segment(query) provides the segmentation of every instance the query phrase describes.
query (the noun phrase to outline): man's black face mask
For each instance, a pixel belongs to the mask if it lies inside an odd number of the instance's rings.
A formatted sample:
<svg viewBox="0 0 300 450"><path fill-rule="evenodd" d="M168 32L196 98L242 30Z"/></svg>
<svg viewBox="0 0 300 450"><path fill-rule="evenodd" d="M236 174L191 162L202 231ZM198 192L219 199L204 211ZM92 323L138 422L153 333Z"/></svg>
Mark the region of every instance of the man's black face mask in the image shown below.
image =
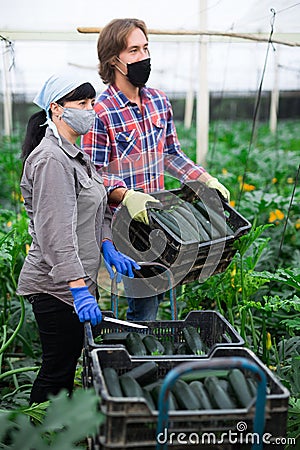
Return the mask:
<svg viewBox="0 0 300 450"><path fill-rule="evenodd" d="M143 87L146 83L147 82L150 75L151 69L151 65L150 58L145 59L131 64L127 63L127 77L132 84L137 87Z"/></svg>

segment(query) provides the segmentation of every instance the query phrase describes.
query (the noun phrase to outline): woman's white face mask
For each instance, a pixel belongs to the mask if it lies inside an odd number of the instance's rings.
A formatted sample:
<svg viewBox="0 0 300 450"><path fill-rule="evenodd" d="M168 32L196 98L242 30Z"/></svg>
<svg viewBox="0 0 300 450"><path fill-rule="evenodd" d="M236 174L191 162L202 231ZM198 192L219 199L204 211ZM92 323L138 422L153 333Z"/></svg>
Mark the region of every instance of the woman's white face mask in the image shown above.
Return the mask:
<svg viewBox="0 0 300 450"><path fill-rule="evenodd" d="M69 108L60 106L64 109L63 113L61 117L78 135L83 135L87 133L90 129L93 124L95 116L95 111L92 109L87 110L85 109Z"/></svg>

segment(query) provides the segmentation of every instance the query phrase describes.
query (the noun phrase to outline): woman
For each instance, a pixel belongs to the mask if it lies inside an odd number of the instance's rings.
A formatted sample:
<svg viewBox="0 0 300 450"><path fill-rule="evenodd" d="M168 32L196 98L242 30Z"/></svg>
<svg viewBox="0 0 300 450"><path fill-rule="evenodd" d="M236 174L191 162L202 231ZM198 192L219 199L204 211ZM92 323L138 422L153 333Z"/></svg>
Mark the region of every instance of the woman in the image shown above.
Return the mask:
<svg viewBox="0 0 300 450"><path fill-rule="evenodd" d="M111 215L102 179L90 162L89 157L75 144L78 137L86 133L92 125L94 118L93 104L95 97L95 91L92 85L77 79L72 74L64 75L59 74L51 76L33 101L44 110L33 115L29 121L25 140L22 148L23 170L21 182L21 189L26 209L30 219L29 230L32 237L32 243L22 269L18 283L18 294L26 296L32 305L39 329L42 347L42 365L31 392L30 403L39 403L47 400L49 394L57 394L62 388L72 391L77 361L81 353L83 342L83 321L90 321L94 326L102 320L101 311L96 300L97 276L100 264L100 249L111 274L113 265L118 273L133 277L133 268L139 269L139 265L116 250L111 240Z"/></svg>

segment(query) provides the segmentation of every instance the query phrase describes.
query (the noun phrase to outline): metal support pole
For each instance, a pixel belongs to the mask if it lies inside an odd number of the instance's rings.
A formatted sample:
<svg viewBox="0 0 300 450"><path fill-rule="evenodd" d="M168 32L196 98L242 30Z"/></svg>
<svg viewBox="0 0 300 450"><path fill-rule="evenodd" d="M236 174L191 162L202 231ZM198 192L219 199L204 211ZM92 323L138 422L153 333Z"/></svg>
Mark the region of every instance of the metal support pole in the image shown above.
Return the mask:
<svg viewBox="0 0 300 450"><path fill-rule="evenodd" d="M197 104L197 119L196 136L197 140L196 159L197 164L204 164L208 149L209 131L209 95L207 73L207 39L204 35L201 39L199 46L199 65L200 63L198 81ZM200 29L203 30L207 29L207 0L200 0Z"/></svg>

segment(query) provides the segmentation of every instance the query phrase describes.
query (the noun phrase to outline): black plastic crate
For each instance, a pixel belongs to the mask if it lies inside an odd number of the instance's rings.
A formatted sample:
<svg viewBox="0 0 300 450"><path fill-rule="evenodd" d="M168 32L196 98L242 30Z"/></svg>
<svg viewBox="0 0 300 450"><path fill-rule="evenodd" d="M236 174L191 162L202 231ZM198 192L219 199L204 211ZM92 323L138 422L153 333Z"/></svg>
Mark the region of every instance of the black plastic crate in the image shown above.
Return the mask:
<svg viewBox="0 0 300 450"><path fill-rule="evenodd" d="M152 193L152 195L161 201L165 208L177 205L183 200L189 203L200 201L224 221L224 236L204 242L200 242L194 239L183 241L156 217L152 217L149 226L131 219L126 208L122 208L116 213L113 223L113 237L117 248L138 261L161 264L173 274L174 285L187 283L197 280L202 280L214 274L224 271L237 251L233 247L233 242L243 235L248 233L251 228L251 224L226 202L219 197L215 192L201 183L191 182L180 189ZM155 292L159 289L167 291L170 287L168 276L164 277L161 268L150 266L136 272L136 276L144 279L145 286Z"/></svg>
<svg viewBox="0 0 300 450"><path fill-rule="evenodd" d="M85 349L89 352L94 349L101 348L104 344L107 348L107 343L99 344L95 343L95 339L111 332L133 331L145 334L150 334L156 337L160 340L172 340L174 344L178 344L184 341L183 330L188 324L195 327L199 333L202 341L209 350L206 355L194 356L198 358L209 356L216 347L237 346L244 346L244 340L231 325L219 312L207 310L205 311L191 311L184 320L166 321L168 320L144 322L135 322L139 324L148 326L148 330L138 330L135 328L103 321L94 327L88 322L85 323ZM167 355L157 356L163 359ZM180 357L185 355L174 355L174 357ZM188 356L192 358L193 354ZM152 358L147 356L144 358ZM133 356L131 358L138 358ZM173 357L170 355L168 358Z"/></svg>
<svg viewBox="0 0 300 450"><path fill-rule="evenodd" d="M199 355L157 355L156 358L161 359L184 359L187 357L191 359L206 358L212 353L215 348L231 346L244 346L244 340L232 326L219 312L207 310L205 311L193 311L189 312L185 320L138 322L137 323L148 326L148 330L138 330L135 328L103 321L94 327L88 321L84 325L84 342L83 363L84 367L83 376L83 383L85 387L91 386L91 351L98 348L116 347L114 345L100 344L96 343L95 339L112 332L116 333L124 331L128 331L139 332L143 334L151 334L159 339L166 340L172 338L174 344L178 344L184 341L183 332L183 328L188 325L195 327L200 334L201 339L209 350L207 354ZM140 359L140 357L128 354L128 357L133 359ZM103 314L114 317L111 311L107 311ZM150 360L152 357L149 355L142 358ZM127 354L127 351L120 343L117 347L122 347Z"/></svg>
<svg viewBox="0 0 300 450"><path fill-rule="evenodd" d="M158 412L150 409L143 398L119 398L111 397L108 393L102 373L104 367L114 367L120 376L143 362L130 359L124 349L114 349L96 349L92 351L92 361L93 383L96 392L99 397L99 408L106 416L106 420L93 440L95 448L108 449L155 449ZM198 435L205 433L213 433L217 436L230 430L237 432L237 424L242 422L249 434L253 429L254 403L249 408L226 410L170 411L168 433L198 433ZM288 406L289 392L278 380L274 375L256 356L251 350L241 347L233 347L229 348L216 348L209 359L199 361L205 370L205 361L223 357L242 357L259 366L267 377L268 390L265 413L265 424L264 433L270 433L269 439L274 443L275 438L285 437ZM165 377L168 372L183 362L183 360L170 359L156 360L158 365L157 378ZM237 446L225 441L221 447L197 445L192 448L218 448L234 450ZM247 436L239 444L238 449L251 449ZM169 448L178 450L184 447L168 443ZM276 447L283 450L284 446L277 443ZM191 361L187 357L186 361Z"/></svg>

